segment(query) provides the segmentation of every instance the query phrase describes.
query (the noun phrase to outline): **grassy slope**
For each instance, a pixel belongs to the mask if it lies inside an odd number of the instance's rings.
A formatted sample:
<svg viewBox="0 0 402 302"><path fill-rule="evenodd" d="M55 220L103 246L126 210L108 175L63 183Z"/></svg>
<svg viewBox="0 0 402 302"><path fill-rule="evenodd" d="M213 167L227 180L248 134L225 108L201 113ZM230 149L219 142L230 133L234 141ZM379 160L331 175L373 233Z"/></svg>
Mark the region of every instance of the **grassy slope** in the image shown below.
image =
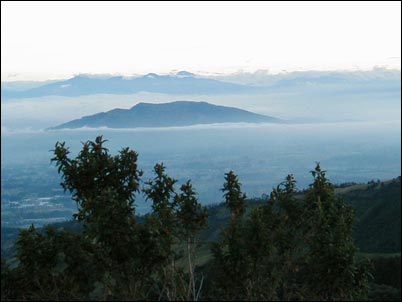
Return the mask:
<svg viewBox="0 0 402 302"><path fill-rule="evenodd" d="M362 186L358 186L350 188L345 192L339 192L344 199L346 203L351 205L355 209L356 221L355 236L357 244L362 251L369 253L400 253L401 249L401 180L399 178L393 180L381 183Z"/></svg>
<svg viewBox="0 0 402 302"><path fill-rule="evenodd" d="M357 244L362 253L393 253L400 254L401 248L401 180L399 178L382 183L376 184L359 184L343 188L337 188L335 192L345 199L346 203L354 206L356 217L356 231L355 235ZM230 215L224 204L218 204L209 206L209 218L208 229L203 232L200 239L201 243L199 254L201 262L205 262L209 257L209 243L217 240L221 231L226 225L230 217ZM2 228L2 255L8 255L11 247L18 233L16 229ZM74 231L79 231L76 224L70 222L55 224L55 226ZM247 201L248 211L263 203L261 200L256 199Z"/></svg>

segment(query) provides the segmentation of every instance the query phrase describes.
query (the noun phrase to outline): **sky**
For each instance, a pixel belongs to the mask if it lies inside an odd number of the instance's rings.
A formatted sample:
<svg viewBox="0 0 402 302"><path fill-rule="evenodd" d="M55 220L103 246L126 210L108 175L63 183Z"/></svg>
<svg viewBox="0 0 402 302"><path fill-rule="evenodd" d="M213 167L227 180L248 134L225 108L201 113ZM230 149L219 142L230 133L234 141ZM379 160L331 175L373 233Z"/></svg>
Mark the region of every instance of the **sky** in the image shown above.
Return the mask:
<svg viewBox="0 0 402 302"><path fill-rule="evenodd" d="M190 2L84 2L27 2L1 1L1 81L62 79L81 73L128 75L146 74L150 72L163 73L182 70L203 74L228 73L242 71L251 72L264 69L273 73L301 70L367 70L377 66L401 69L401 1L355 2Z"/></svg>

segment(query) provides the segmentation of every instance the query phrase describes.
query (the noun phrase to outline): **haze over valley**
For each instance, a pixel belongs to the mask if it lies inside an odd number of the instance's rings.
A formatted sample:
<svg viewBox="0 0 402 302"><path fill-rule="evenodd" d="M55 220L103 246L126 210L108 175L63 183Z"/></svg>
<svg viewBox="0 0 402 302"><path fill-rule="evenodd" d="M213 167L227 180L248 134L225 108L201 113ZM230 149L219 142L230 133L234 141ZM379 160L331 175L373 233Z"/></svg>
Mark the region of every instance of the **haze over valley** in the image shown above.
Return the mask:
<svg viewBox="0 0 402 302"><path fill-rule="evenodd" d="M48 164L55 141L64 141L77 153L82 143L102 134L108 141L107 146L113 153L128 145L139 153L139 163L146 176L151 177L153 164L163 162L172 176L182 181L189 178L193 180L203 204L218 203L221 199L222 174L231 169L239 173L248 196L257 197L267 193L289 173L296 174L299 188L306 188L310 182L307 174L318 161L330 172L331 180L337 183L348 182L365 182L375 179L388 180L399 175L401 166L400 155L400 71L384 69L374 69L369 71L300 72L274 75L269 73L237 74L209 78L184 71L165 75L149 74L129 80L120 77L85 75L66 80L37 83L2 82L2 193L10 192L2 201L23 203L26 199L60 198L59 179L55 167ZM145 213L151 207L138 195L138 212ZM64 93L68 82L77 86L74 93ZM26 176L32 184L28 189L18 185ZM67 219L72 210L56 217ZM66 195L63 202L73 204ZM142 90L128 95L127 87L133 91ZM47 188L42 189L45 178ZM77 128L60 130L55 128Z"/></svg>
<svg viewBox="0 0 402 302"><path fill-rule="evenodd" d="M326 2L188 1L1 1L1 301L401 301L401 1Z"/></svg>

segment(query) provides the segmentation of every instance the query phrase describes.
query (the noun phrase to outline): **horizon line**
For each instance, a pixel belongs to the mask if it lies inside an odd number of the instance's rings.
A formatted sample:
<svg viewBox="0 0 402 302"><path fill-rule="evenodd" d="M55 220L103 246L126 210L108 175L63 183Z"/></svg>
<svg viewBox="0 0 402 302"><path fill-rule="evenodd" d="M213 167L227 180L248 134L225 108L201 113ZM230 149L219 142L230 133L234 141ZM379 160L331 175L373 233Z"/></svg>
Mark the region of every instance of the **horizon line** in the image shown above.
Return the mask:
<svg viewBox="0 0 402 302"><path fill-rule="evenodd" d="M46 79L41 76L35 77L40 79L32 79L33 77L24 78L15 80L11 79L1 80L1 83L30 82L37 82L58 81L70 79L79 76L107 77L111 78L114 77L133 78L142 77L151 74L162 75L160 76L176 75L180 72L188 72L196 76L205 77L220 77L233 76L245 74L256 74L270 76L289 74L300 73L316 72L329 73L333 72L346 73L365 72L386 71L401 71L401 66L391 66L377 65L370 68L365 68L355 67L347 69L348 68L330 69L283 69L279 71L266 68L257 69L252 71L245 70L241 68L236 71L229 72L203 71L197 70L197 71L181 69L182 70L176 69L165 72L161 72L157 73L152 71L144 73L125 73L121 72L101 73L96 73L80 72L61 76L50 76ZM9 78L10 76L15 78L21 76L19 73L10 73L6 75L1 74L1 78Z"/></svg>

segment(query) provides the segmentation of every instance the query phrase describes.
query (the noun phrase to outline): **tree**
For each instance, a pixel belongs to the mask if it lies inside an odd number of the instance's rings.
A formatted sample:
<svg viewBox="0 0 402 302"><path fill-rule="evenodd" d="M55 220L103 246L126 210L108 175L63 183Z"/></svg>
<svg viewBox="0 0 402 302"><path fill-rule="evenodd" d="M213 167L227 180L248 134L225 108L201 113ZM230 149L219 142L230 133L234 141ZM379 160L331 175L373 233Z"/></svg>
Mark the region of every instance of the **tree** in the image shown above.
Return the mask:
<svg viewBox="0 0 402 302"><path fill-rule="evenodd" d="M354 218L353 209L345 205L342 199L335 196L333 185L328 180L326 176L326 171L322 170L319 163L318 163L312 173L314 181L306 198L306 208L305 221L306 233L305 237L308 250L306 257L306 268L305 277L306 287L311 299L328 300L351 300L363 298L368 289L368 263L365 261L359 262L356 256L357 249L354 244L353 239L353 222Z"/></svg>
<svg viewBox="0 0 402 302"><path fill-rule="evenodd" d="M152 212L147 218L147 225L149 229L154 235L155 241L157 244L157 248L159 263L157 271L158 275L157 289L156 292L158 300L162 299L175 300L183 299L185 290L180 281L182 278L180 270L176 267L177 249L173 249L178 242L178 231L179 227L176 212L176 204L174 200L176 195L174 185L178 181L166 175L164 164L156 164L153 171L156 175L154 179L146 182L147 187L143 189L147 200L152 200ZM159 288L158 282L161 283Z"/></svg>
<svg viewBox="0 0 402 302"><path fill-rule="evenodd" d="M153 225L160 236L160 239L164 241L165 256L169 257L172 251L172 245L174 244L176 229L177 231L177 221L175 213L175 207L174 198L176 194L175 192L174 185L177 181L166 174L164 164L156 164L154 168L154 172L156 175L154 179L146 182L147 187L143 189L147 200L152 200L152 213L148 218L148 222Z"/></svg>
<svg viewBox="0 0 402 302"><path fill-rule="evenodd" d="M118 299L123 299L125 295L143 297L143 288L147 286L154 267L155 253L144 253L145 248L154 248L155 244L147 229L136 223L134 206L135 198L134 194L140 191L139 183L142 171L138 169L137 162L138 154L128 148L123 148L118 155L112 156L104 146L105 140L100 135L93 141L88 141L83 144L82 150L74 160L69 158L70 151L63 143L56 142L54 151L55 157L51 159L57 164L58 172L62 174L62 186L65 191L70 191L78 206L78 211L73 217L84 224L84 236L98 247L96 256L103 267L102 273L97 282L96 291L97 297L106 295Z"/></svg>
<svg viewBox="0 0 402 302"><path fill-rule="evenodd" d="M152 212L143 219L135 219L135 193L140 192L140 178L143 172L137 168L137 153L125 147L114 157L103 147L104 141L100 135L95 141L87 141L75 159L69 157L70 152L64 143L56 143L53 160L62 176L62 187L71 194L78 206L74 218L83 224L83 234L73 234L49 227L39 230L32 227L20 232L17 243L17 267L12 268L2 260L2 300L176 300L199 300L203 278L197 286L195 251L197 247L197 238L206 225L208 216L206 208L201 206L191 182L183 184L178 195L174 187L177 181L167 175L163 163L154 166L155 177L146 183L142 191L152 203ZM336 192L318 163L312 173L314 181L308 190L297 192L295 180L291 174L271 192L269 200L246 215L246 197L236 174L232 171L226 174L222 191L230 218L218 241L212 245L213 260L210 264L214 273L211 277L212 290L206 298L222 300L353 300L364 299L367 292L369 275L368 262L358 260L352 235L354 214L335 193ZM188 263L188 275L178 263L180 259ZM378 288L379 293L387 293ZM186 252L181 253L184 245Z"/></svg>
<svg viewBox="0 0 402 302"><path fill-rule="evenodd" d="M120 261L129 259L132 252L130 246L130 239L136 232L136 226L134 214L135 210L133 205L135 200L134 193L139 191L139 180L142 173L137 166L138 153L127 148L122 149L117 156L111 156L103 145L105 141L99 135L94 142L90 141L83 143L83 149L74 160L69 158L69 148L65 147L65 143L56 143L54 151L55 155L52 159L58 168L58 172L62 174L63 181L61 184L65 191L70 191L73 199L78 203L78 212L73 216L79 221L84 222L84 233L92 240L102 246L106 253L111 259Z"/></svg>
<svg viewBox="0 0 402 302"><path fill-rule="evenodd" d="M297 283L296 279L298 275L300 258L303 245L301 234L302 214L300 201L295 198L296 190L296 182L292 175L288 175L285 181L276 187L270 195L270 197L266 203L256 208L251 212L249 217L245 222L245 230L243 234L245 243L247 260L244 264L243 269L247 274L244 278L245 283L243 286L247 290L245 294L245 300L296 300L300 299Z"/></svg>
<svg viewBox="0 0 402 302"><path fill-rule="evenodd" d="M96 247L80 235L57 230L51 227L46 227L42 232L32 226L20 232L17 243L17 258L20 264L16 268L7 272L5 293L8 293L8 299L15 300L25 299L32 300L73 300L80 299L92 290L92 286L100 274L95 255L96 253Z"/></svg>
<svg viewBox="0 0 402 302"><path fill-rule="evenodd" d="M200 231L206 227L208 215L207 209L201 206L196 197L196 192L194 191L190 179L180 187L181 193L175 197L175 202L177 206L177 212L178 224L180 227L179 235L186 242L187 250L186 248L188 262L189 282L187 293L187 300L197 301L199 297L199 293L202 286L202 282L198 291L196 288L195 263L194 263L197 244L196 238Z"/></svg>
<svg viewBox="0 0 402 302"><path fill-rule="evenodd" d="M314 182L304 196L296 196L296 183L292 175L288 175L285 181L273 190L267 203L254 209L247 219L243 219L243 202L237 197L242 196L236 176L227 174L224 188L229 190L224 196L232 215L228 226L222 233L220 243L213 245L214 265L216 282L220 290L215 291L215 298L225 300L233 299L238 300L354 300L364 298L367 292L369 275L367 262L358 260L352 236L353 226L353 212L341 199L336 198L333 187L318 164L313 172Z"/></svg>
<svg viewBox="0 0 402 302"><path fill-rule="evenodd" d="M216 287L215 291L216 299L231 300L240 300L244 299L244 293L245 289L244 282L247 272L246 267L247 255L247 251L244 233L243 215L245 214L245 205L246 195L241 190L241 185L236 174L232 171L225 174L225 182L222 189L224 193L225 203L231 214L231 218L228 227L222 231L220 241L212 245L212 251L214 258L214 262L216 277Z"/></svg>
<svg viewBox="0 0 402 302"><path fill-rule="evenodd" d="M238 180L237 175L232 171L225 174L225 182L222 191L227 193L224 193L225 203L229 209L232 215L232 221L238 220L244 215L245 211L245 205L246 195L241 192L241 184Z"/></svg>

